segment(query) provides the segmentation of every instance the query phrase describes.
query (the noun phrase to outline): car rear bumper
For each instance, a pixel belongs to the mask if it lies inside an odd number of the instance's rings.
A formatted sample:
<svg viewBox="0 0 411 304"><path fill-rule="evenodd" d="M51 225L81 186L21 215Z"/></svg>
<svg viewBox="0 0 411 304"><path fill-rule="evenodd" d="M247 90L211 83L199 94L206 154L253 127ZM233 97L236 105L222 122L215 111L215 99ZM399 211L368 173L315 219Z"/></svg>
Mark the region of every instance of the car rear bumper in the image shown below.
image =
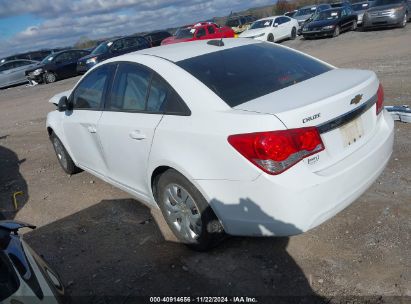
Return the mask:
<svg viewBox="0 0 411 304"><path fill-rule="evenodd" d="M301 233L317 226L335 215L353 202L366 191L382 172L389 160L392 153L394 133L393 132L394 124L390 115L385 110L379 118L375 133L365 144L341 161L327 168L317 172L311 172L305 163L301 162L292 169L276 176L261 174L256 180L247 182L237 181L195 180L197 184L223 225L228 234L247 236L287 236Z"/></svg>

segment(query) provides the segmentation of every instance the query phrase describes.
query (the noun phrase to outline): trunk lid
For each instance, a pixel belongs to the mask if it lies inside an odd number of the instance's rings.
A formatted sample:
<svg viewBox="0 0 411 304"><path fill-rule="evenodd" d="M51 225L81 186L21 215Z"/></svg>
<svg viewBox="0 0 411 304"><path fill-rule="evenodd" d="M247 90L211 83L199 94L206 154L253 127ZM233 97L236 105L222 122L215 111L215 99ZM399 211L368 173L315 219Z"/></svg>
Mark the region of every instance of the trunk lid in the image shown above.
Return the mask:
<svg viewBox="0 0 411 304"><path fill-rule="evenodd" d="M372 134L377 122L375 103L379 82L374 72L370 71L343 69L334 69L315 77L237 106L234 109L275 115L278 119L282 121L286 128L299 128L311 126L318 127L325 147L324 151L305 160L314 170L319 170L330 165L352 153L366 143L368 139Z"/></svg>

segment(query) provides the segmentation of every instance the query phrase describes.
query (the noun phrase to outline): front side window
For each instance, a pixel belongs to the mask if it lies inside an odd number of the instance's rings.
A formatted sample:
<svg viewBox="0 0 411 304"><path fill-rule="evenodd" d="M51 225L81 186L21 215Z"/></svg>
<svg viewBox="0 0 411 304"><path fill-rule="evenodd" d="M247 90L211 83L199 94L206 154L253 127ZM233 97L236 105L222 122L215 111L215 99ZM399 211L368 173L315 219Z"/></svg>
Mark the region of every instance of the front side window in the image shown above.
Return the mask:
<svg viewBox="0 0 411 304"><path fill-rule="evenodd" d="M93 71L83 79L79 85L77 86L72 95L73 105L73 109L80 109L97 110L101 108L103 101L104 97L104 93L107 87L109 79L111 74L112 66L108 65L105 65Z"/></svg>
<svg viewBox="0 0 411 304"><path fill-rule="evenodd" d="M107 107L108 110L121 111L145 111L147 95L151 76L151 72L137 65L129 64L120 64L117 71L113 86L109 105Z"/></svg>
<svg viewBox="0 0 411 304"><path fill-rule="evenodd" d="M287 87L319 75L330 70L330 67L316 60L296 52L270 44L262 43L247 45L210 53L176 62L176 64L191 74L203 83L226 103L231 108L251 100Z"/></svg>
<svg viewBox="0 0 411 304"><path fill-rule="evenodd" d="M208 33L210 34L214 34L215 32L215 31L213 27L214 26L208 26L207 29L208 29Z"/></svg>
<svg viewBox="0 0 411 304"><path fill-rule="evenodd" d="M200 28L197 30L196 37L199 38L205 36L206 34L205 28Z"/></svg>

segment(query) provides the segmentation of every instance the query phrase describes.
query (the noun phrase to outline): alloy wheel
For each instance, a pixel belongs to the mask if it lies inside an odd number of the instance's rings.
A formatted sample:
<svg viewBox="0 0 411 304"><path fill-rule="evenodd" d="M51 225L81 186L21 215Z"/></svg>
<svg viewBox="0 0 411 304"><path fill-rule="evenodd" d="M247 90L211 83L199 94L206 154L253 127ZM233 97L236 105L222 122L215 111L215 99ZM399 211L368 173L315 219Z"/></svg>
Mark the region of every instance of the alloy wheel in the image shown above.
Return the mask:
<svg viewBox="0 0 411 304"><path fill-rule="evenodd" d="M164 205L166 210L165 215L179 233L186 241L191 242L195 241L200 236L202 228L201 214L200 214L198 206L190 194L181 186L177 184L170 184L164 188Z"/></svg>

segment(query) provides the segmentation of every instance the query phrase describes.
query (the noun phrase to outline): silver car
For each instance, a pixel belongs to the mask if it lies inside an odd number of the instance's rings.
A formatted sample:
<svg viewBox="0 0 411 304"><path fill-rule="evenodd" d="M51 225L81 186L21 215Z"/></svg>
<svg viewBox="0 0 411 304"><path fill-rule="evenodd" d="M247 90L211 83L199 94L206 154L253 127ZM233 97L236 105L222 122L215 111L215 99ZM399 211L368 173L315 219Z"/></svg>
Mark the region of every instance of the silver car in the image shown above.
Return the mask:
<svg viewBox="0 0 411 304"><path fill-rule="evenodd" d="M364 29L375 27L405 27L408 21L411 16L409 9L409 3L405 0L375 0L372 5L364 14L363 21L362 20Z"/></svg>
<svg viewBox="0 0 411 304"><path fill-rule="evenodd" d="M25 83L29 82L28 81L25 75L25 71L29 68L36 66L39 63L36 61L24 59L19 59L17 60L13 60L5 62L0 65L0 88L4 88L10 86Z"/></svg>

